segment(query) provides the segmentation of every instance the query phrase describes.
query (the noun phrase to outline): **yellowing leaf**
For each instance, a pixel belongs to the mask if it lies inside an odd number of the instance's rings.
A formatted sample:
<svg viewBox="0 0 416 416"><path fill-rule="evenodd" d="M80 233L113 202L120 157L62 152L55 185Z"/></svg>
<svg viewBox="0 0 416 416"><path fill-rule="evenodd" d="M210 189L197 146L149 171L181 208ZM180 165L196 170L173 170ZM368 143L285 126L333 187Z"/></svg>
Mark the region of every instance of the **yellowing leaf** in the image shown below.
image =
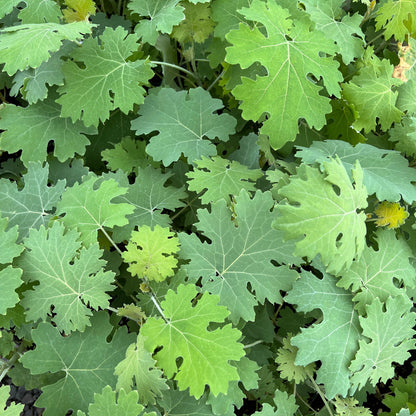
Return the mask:
<svg viewBox="0 0 416 416"><path fill-rule="evenodd" d="M178 252L179 248L179 242L177 237L174 237L174 233L170 232L168 228L163 228L158 225L156 225L153 231L149 226L144 226L140 227L139 231L133 231L131 238L127 246L127 251L123 253L123 257L126 262L130 263L128 269L132 275L136 275L140 278L144 278L156 281L162 281L168 277L174 275L173 270L177 264L177 260L172 254Z"/></svg>
<svg viewBox="0 0 416 416"><path fill-rule="evenodd" d="M95 8L95 4L93 0L65 0L65 4L68 8L62 11L65 19L68 23L78 21L83 21L88 20L89 15L94 15L96 11Z"/></svg>
<svg viewBox="0 0 416 416"><path fill-rule="evenodd" d="M397 228L404 223L405 220L409 215L405 208L398 203L394 203L386 201L384 201L378 205L374 211L378 218L376 221L376 226L384 226L388 225L389 229L393 228Z"/></svg>
<svg viewBox="0 0 416 416"><path fill-rule="evenodd" d="M315 364L310 362L307 366L297 365L296 366L295 361L297 354L298 348L294 346L290 343L291 334L288 334L288 337L283 339L283 346L278 349L277 353L277 357L275 361L278 365L277 367L280 372L281 377L290 381L295 381L296 385L308 378L308 376L312 376L315 369Z"/></svg>

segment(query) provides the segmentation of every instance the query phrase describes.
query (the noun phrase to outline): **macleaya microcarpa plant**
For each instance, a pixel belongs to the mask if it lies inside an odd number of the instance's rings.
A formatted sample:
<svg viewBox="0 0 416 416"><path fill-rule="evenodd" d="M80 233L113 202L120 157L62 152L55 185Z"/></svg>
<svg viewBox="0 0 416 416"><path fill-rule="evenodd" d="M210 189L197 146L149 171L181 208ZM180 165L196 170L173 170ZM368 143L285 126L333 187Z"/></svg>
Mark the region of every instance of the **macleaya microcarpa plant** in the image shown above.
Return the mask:
<svg viewBox="0 0 416 416"><path fill-rule="evenodd" d="M0 3L0 328L1 380L43 392L34 404L47 416L64 416L70 409L76 416L199 415L370 415L382 407L385 415L411 415L416 409L413 380L411 359L415 348L415 269L416 139L415 0L300 0L22 0L10 0ZM0 412L13 416L21 413L22 404L6 405L9 389L0 387Z"/></svg>

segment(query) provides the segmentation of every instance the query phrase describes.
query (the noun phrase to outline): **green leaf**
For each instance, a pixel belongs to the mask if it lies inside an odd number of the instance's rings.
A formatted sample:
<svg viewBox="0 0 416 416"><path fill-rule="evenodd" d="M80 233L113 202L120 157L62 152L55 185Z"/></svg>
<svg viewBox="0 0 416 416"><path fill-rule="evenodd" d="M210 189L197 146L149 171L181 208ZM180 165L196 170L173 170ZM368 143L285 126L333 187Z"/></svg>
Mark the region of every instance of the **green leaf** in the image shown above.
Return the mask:
<svg viewBox="0 0 416 416"><path fill-rule="evenodd" d="M409 156L416 156L416 116L405 116L402 120L402 124L395 124L389 131L389 140L394 143L395 149Z"/></svg>
<svg viewBox="0 0 416 416"><path fill-rule="evenodd" d="M58 23L62 17L62 13L58 3L52 0L23 0L26 5L26 7L21 10L18 16L21 20L22 24L39 23Z"/></svg>
<svg viewBox="0 0 416 416"><path fill-rule="evenodd" d="M182 43L191 42L203 43L210 36L214 29L214 25L211 19L211 10L208 4L197 3L194 0L194 4L187 2L182 3L185 7L184 11L185 19L178 24L180 25L173 27L172 36Z"/></svg>
<svg viewBox="0 0 416 416"><path fill-rule="evenodd" d="M89 33L92 26L85 22L76 22L68 24L48 23L19 25L1 29L0 44L0 53L1 51L0 63L5 63L3 70L12 75L19 70L25 70L27 67L36 68L49 59L52 53L57 51L61 48L63 40L79 41L83 38L83 34Z"/></svg>
<svg viewBox="0 0 416 416"><path fill-rule="evenodd" d="M4 315L7 313L7 309L15 306L19 301L19 297L15 290L23 283L21 279L22 270L9 265L0 271L0 314ZM25 246L16 244L16 241L18 236L17 225L7 231L6 230L8 222L7 218L0 218L0 263L4 264L11 263L23 250Z"/></svg>
<svg viewBox="0 0 416 416"><path fill-rule="evenodd" d="M71 117L73 121L81 119L88 126L93 125L98 126L99 120L103 122L108 119L111 111L118 108L124 113L128 113L134 105L143 103L145 91L143 87L154 74L147 60L140 60L131 61L126 59L138 49L137 36L132 34L128 36L128 32L119 26L114 30L108 26L99 39L91 37L84 41L82 46L71 54L74 60L84 62L84 68L80 68L74 61L66 61L62 68L65 78L65 85L59 88L58 92L62 94L56 101L62 105L61 117Z"/></svg>
<svg viewBox="0 0 416 416"><path fill-rule="evenodd" d="M263 406L262 411L253 413L253 416L294 416L298 410L298 406L294 395L288 395L287 392L276 390L275 395L273 401L277 407L277 411L274 410L270 404L266 403Z"/></svg>
<svg viewBox="0 0 416 416"><path fill-rule="evenodd" d="M2 18L12 12L13 8L17 6L21 1L22 0L10 0L6 2L2 2L0 5L0 18Z"/></svg>
<svg viewBox="0 0 416 416"><path fill-rule="evenodd" d="M232 1L226 0L214 0L211 4L212 14L212 18L216 23L214 30L214 36L225 40L225 37L230 30L238 29L239 23L243 23L244 19L238 11L244 7L248 7L250 4L250 0L236 0Z"/></svg>
<svg viewBox="0 0 416 416"><path fill-rule="evenodd" d="M87 411L89 404L93 401L94 393L99 393L106 386L115 387L117 379L113 373L116 365L123 359L126 348L134 341L134 334L128 334L125 329L118 329L113 336L111 342L107 342L107 336L114 328L109 324L107 314L102 312L95 315L91 320L91 327L86 328L85 332L75 332L65 337L61 336L59 330L48 323L40 323L37 328L32 331L33 340L36 345L35 349L27 352L20 359L23 365L30 370L32 374L55 373L62 373L62 377L57 382L42 387L42 394L34 405L38 407L45 407L44 416L64 415L71 408L74 412L78 410Z"/></svg>
<svg viewBox="0 0 416 416"><path fill-rule="evenodd" d="M310 363L306 366L298 365L295 362L297 356L298 348L291 344L292 334L288 334L289 337L283 338L283 346L278 349L277 354L275 361L278 365L277 368L280 373L281 377L290 381L294 381L297 385L304 381L309 377L312 377L315 369L314 363Z"/></svg>
<svg viewBox="0 0 416 416"><path fill-rule="evenodd" d="M139 167L144 169L149 163L150 159L146 156L145 150L146 142L135 140L130 137L123 137L120 143L115 144L113 149L108 149L108 148L101 152L102 159L107 162L108 168L114 171L120 169L128 174L132 172L138 174L137 168Z"/></svg>
<svg viewBox="0 0 416 416"><path fill-rule="evenodd" d="M171 220L166 212L168 210L172 211L185 205L181 200L185 200L188 196L183 187L179 188L171 186L165 186L166 182L172 177L173 173L170 172L162 173L160 169L156 169L148 165L146 168L139 168L137 176L134 184L129 185L127 180L119 185L127 187L127 192L123 195L119 196L114 199L114 203L126 203L133 207L133 213L127 216L128 222L125 226L121 227L116 226L113 231L113 238L118 242L129 239L132 231L137 226L145 226L153 227L156 225L163 227L170 227Z"/></svg>
<svg viewBox="0 0 416 416"><path fill-rule="evenodd" d="M239 381L230 381L227 394L220 393L215 397L211 392L209 395L206 403L211 405L214 414L223 416L228 415L234 415L236 407L238 409L242 407L244 403L243 399L247 396L238 384L241 384L247 392L247 390L258 388L258 381L259 377L257 372L260 368L257 364L246 357L242 357L240 361L231 363L236 366L239 377Z"/></svg>
<svg viewBox="0 0 416 416"><path fill-rule="evenodd" d="M315 361L321 360L321 366L317 371L317 384L325 384L325 396L331 400L336 395L346 396L350 386L350 372L348 367L358 348L358 341L360 337L360 327L357 313L353 308L352 295L343 289L336 286L336 278L325 273L321 281L310 272L302 271L301 278L296 281L284 300L297 306L297 311L308 312L318 308L322 310L323 318L321 323L302 329L301 333L291 338L291 344L298 348L295 364L304 366Z"/></svg>
<svg viewBox="0 0 416 416"><path fill-rule="evenodd" d="M20 416L23 411L24 405L22 404L16 404L14 403L10 404L6 409L6 404L7 400L9 397L10 389L8 386L4 385L0 387L0 409L2 409L2 416Z"/></svg>
<svg viewBox="0 0 416 416"><path fill-rule="evenodd" d="M238 195L242 189L249 191L255 191L255 181L264 175L260 169L250 169L236 161L231 162L216 155L211 159L203 156L201 160L194 161L197 167L193 172L187 173L188 181L188 189L199 193L205 189L207 191L200 197L203 204L207 204L210 202L216 202L223 198L230 203L230 195Z"/></svg>
<svg viewBox="0 0 416 416"><path fill-rule="evenodd" d="M349 64L353 60L362 56L364 52L364 35L360 27L363 17L358 13L351 15L345 13L341 7L345 0L306 0L302 3L306 6L306 12L310 14L311 18L316 24L316 29L321 30L328 37L334 40L338 46L338 52L342 54L342 59L345 64Z"/></svg>
<svg viewBox="0 0 416 416"><path fill-rule="evenodd" d="M393 36L398 41L402 42L406 39L408 35L413 36L416 32L416 22L414 18L416 14L416 0L390 0L381 5L378 11L376 18L376 30L385 29L384 36L386 40Z"/></svg>
<svg viewBox="0 0 416 416"><path fill-rule="evenodd" d="M188 394L189 392L170 389L163 392L163 397L157 401L159 406L164 409L167 415L172 416L213 416L211 407L205 404L205 398L203 397L198 400Z"/></svg>
<svg viewBox="0 0 416 416"><path fill-rule="evenodd" d="M173 269L177 267L177 259L172 255L179 251L179 243L178 238L174 236L174 233L169 231L169 228L163 228L157 225L152 229L146 225L140 227L138 231L133 231L122 257L125 262L129 263L128 271L133 275L135 275L140 279L160 282L169 277L175 275Z"/></svg>
<svg viewBox="0 0 416 416"><path fill-rule="evenodd" d="M101 394L94 393L94 401L88 406L88 416L136 416L140 414L142 416L156 416L156 413L143 413L144 407L140 404L138 404L139 396L137 391L131 391L127 394L123 389L118 393L118 397L116 399L116 392L109 386L105 386ZM77 415L80 416L87 416L84 412L78 410Z"/></svg>
<svg viewBox="0 0 416 416"><path fill-rule="evenodd" d="M13 86L11 89L10 94L16 96L19 94L19 89L23 97L29 104L33 104L46 98L48 94L47 84L50 86L64 84L64 76L62 72L62 66L64 62L61 58L70 54L75 46L74 44L68 41L64 41L63 46L56 52L52 53L50 59L34 69L32 68L22 71L18 71L13 78Z"/></svg>
<svg viewBox="0 0 416 416"><path fill-rule="evenodd" d="M24 298L21 303L26 309L26 315L29 320L35 321L39 319L46 320L53 306L53 320L59 330L66 333L77 330L84 331L86 326L90 325L91 309L105 308L109 306L109 300L110 296L106 293L113 290L114 273L109 271L105 272L103 268L106 264L105 260L101 259L102 252L97 243L87 248L80 249L81 243L78 239L79 235L75 230L65 231L64 226L58 222L54 222L52 228L46 229L42 226L39 230L30 230L29 237L25 239L26 250L17 261L17 265L23 269L23 279L27 282L38 282L34 289L24 292Z"/></svg>
<svg viewBox="0 0 416 416"><path fill-rule="evenodd" d="M92 174L86 176L81 184L76 183L71 187L66 189L61 198L57 206L57 215L66 214L62 219L63 224L70 228L77 228L81 235L82 242L85 246L89 246L97 241L97 231L101 230L105 233L104 227L122 226L128 223L126 216L134 211L134 206L124 203L116 203L111 201L118 196L126 193L126 188L120 188L114 179L110 179L102 181Z"/></svg>
<svg viewBox="0 0 416 416"><path fill-rule="evenodd" d="M184 7L178 4L180 0L163 0L155 2L151 0L133 0L129 2L128 7L133 13L148 17L148 19L141 19L134 29L136 33L142 41L150 44L155 45L159 33L171 34L174 25L178 25L185 17L184 12L183 14Z"/></svg>
<svg viewBox="0 0 416 416"><path fill-rule="evenodd" d="M60 108L56 103L51 100L46 100L26 107L16 106L12 104L5 105L0 111L0 129L5 130L1 135L0 145L2 150L12 153L22 150L21 159L27 167L29 161L38 161L42 162L46 160L49 141L54 141L54 153L58 160L62 162L72 157L77 153L81 155L85 154L85 147L90 143L85 134L96 134L96 128L87 128L79 121L74 123L60 116Z"/></svg>
<svg viewBox="0 0 416 416"><path fill-rule="evenodd" d="M362 183L363 173L358 161L352 172L354 182L353 186L347 172L339 158L323 162L324 174L315 168L303 164L298 167L297 175L290 177L290 183L279 190L279 194L287 198L289 203L281 203L276 207L280 215L274 223L274 227L285 232L285 237L289 239L305 237L296 243L295 255L306 256L311 260L319 253L328 273L337 273L350 266L354 258L359 257L365 245L366 228L365 223L366 215L361 211L356 211L367 207L367 192Z"/></svg>
<svg viewBox="0 0 416 416"><path fill-rule="evenodd" d="M412 251L403 238L397 239L394 230L386 230L378 229L376 235L378 250L366 246L363 251L362 256L354 261L349 269L343 272L337 285L346 289L350 288L355 294L353 299L356 303L356 308L362 316L365 314L365 306L371 304L377 297L381 302L385 302L389 296L399 296L403 291L403 287L415 287L416 283L416 271L412 264L409 262L409 258L414 257Z"/></svg>
<svg viewBox="0 0 416 416"><path fill-rule="evenodd" d="M284 266L276 267L270 262L273 260L280 263L298 263L299 259L292 256L295 244L283 242L282 233L270 227L277 215L270 211L275 205L270 193L257 192L252 200L244 189L235 199L234 209L236 216L236 224L231 219L231 213L223 199L211 205L211 213L206 210L198 210L198 222L196 226L210 242L201 242L195 234L179 233L181 247L180 256L185 259L190 259L190 263L183 266L191 280L196 282L202 276L202 290L219 295L221 304L227 306L231 313L230 318L235 324L242 318L247 321L255 319L254 306L268 299L273 303L279 303L283 300L279 292L288 290L297 276L296 272ZM248 283L255 295L248 288Z"/></svg>
<svg viewBox="0 0 416 416"><path fill-rule="evenodd" d="M359 402L355 399L351 397L344 398L336 397L334 401L335 408L338 416L373 416L369 409L361 406L356 406Z"/></svg>
<svg viewBox="0 0 416 416"><path fill-rule="evenodd" d="M385 310L382 302L376 298L371 304L366 306L367 316L359 318L364 338L359 341L359 349L349 368L353 374L350 381L354 390L362 388L369 381L374 387L379 381L384 382L394 376L393 362L401 364L411 355L408 351L415 348L415 342L413 338L415 334L414 326L416 319L416 313L409 311L413 305L405 295L389 297L385 303Z"/></svg>
<svg viewBox="0 0 416 416"><path fill-rule="evenodd" d="M342 141L329 140L322 142L314 142L309 148L301 147L296 156L302 158L303 162L309 164L322 163L338 156L351 179L352 179L352 170L357 159L363 172L362 181L369 195L375 193L379 201L386 200L392 202L396 202L403 198L407 203L411 203L416 200L416 193L414 169L410 167L408 161L401 155L397 152L379 148L366 144L360 143L354 146Z"/></svg>
<svg viewBox="0 0 416 416"><path fill-rule="evenodd" d="M166 321L160 318L150 317L142 327L141 332L145 338L145 348L152 352L156 347L163 347L154 356L157 361L157 365L163 369L168 378L175 376L180 391L189 387L189 394L198 399L202 396L206 385L210 386L210 391L215 395L227 392L229 382L239 378L236 368L229 364L229 360L240 360L244 356L243 345L237 341L241 336L240 332L229 324L213 330L208 331L207 328L210 323L222 323L229 313L225 307L217 305L219 297L205 292L194 306L191 301L197 294L196 288L192 285L180 285L176 293L170 290L161 304ZM182 362L178 369L177 362L177 357L182 357ZM199 363L196 367L194 363Z"/></svg>
<svg viewBox="0 0 416 416"><path fill-rule="evenodd" d="M117 391L124 389L127 393L133 390L138 392L140 399L140 403L146 404L156 404L156 397L162 396L163 391L167 389L166 380L162 378L162 373L159 369L155 368L155 363L150 352L145 349L143 337L139 333L136 343L131 344L127 349L125 358L115 367L115 374L118 378L117 385Z"/></svg>
<svg viewBox="0 0 416 416"><path fill-rule="evenodd" d="M40 163L29 162L27 174L23 175L24 185L23 189L19 188L16 183L12 183L7 179L0 179L0 194L1 206L0 210L3 217L8 217L9 221L9 229L18 224L19 237L17 242L21 242L24 237L28 235L30 229L37 229L42 225L47 226L58 201L60 199L65 187L65 181L58 181L55 186L47 187L49 167L47 163L43 168Z"/></svg>
<svg viewBox="0 0 416 416"><path fill-rule="evenodd" d="M354 107L358 114L358 118L354 121L353 126L356 130L363 130L367 133L377 127L377 119L383 131L385 131L390 128L393 122L399 122L403 113L396 107L396 103L398 92L393 88L401 84L401 81L392 77L394 67L386 60L380 60L375 56L371 65L363 67L360 71L358 75L354 76L350 82L342 84L343 97Z"/></svg>
<svg viewBox="0 0 416 416"><path fill-rule="evenodd" d="M209 93L201 88L190 89L188 93L184 91L177 91L167 88L163 88L148 95L138 113L140 117L132 121L132 129L136 131L137 135L150 133L157 130L161 133L152 137L146 149L147 153L156 160L160 160L166 166L179 159L182 153L190 164L203 156L211 156L216 154L216 146L204 137L214 140L216 137L222 141L228 141L230 135L235 132L236 120L226 112L220 115L214 113L223 107L221 100L212 98Z"/></svg>
<svg viewBox="0 0 416 416"><path fill-rule="evenodd" d="M268 76L258 76L255 80L243 77L242 84L233 89L232 93L241 103L242 115L245 120L259 121L265 112L269 116L261 128L261 133L268 135L272 148L281 148L286 142L295 140L298 130L298 120L303 117L311 128L321 129L325 123L325 114L331 111L329 99L321 95L323 88L311 80L310 75L322 80L329 94L339 96L339 82L343 81L336 62L324 54L333 55L336 51L336 45L320 31L310 31L309 25L303 21L293 21L289 19L289 12L272 1L253 0L249 8L243 8L240 12L248 19L264 25L267 36L256 27L252 30L247 24L240 24L239 29L231 31L225 38L234 46L227 48L226 61L232 64L239 64L243 69L259 61L267 70Z"/></svg>

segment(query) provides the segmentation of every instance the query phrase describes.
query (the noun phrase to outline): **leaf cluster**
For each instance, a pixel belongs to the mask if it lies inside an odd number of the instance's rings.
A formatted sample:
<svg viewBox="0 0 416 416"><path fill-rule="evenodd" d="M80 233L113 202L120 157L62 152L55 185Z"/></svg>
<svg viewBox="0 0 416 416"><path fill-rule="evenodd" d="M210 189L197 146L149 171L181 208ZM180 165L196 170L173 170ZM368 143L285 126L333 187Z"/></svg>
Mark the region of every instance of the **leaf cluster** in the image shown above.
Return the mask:
<svg viewBox="0 0 416 416"><path fill-rule="evenodd" d="M416 246L415 219L416 197L416 0L357 1L329 0L9 0L0 3L0 330L1 380L42 391L35 404L48 416L71 413L78 416L243 415L371 415L383 407L385 415L410 415L416 411L415 381L410 362L415 349ZM7 405L8 387L0 387L2 415L20 414L22 404Z"/></svg>

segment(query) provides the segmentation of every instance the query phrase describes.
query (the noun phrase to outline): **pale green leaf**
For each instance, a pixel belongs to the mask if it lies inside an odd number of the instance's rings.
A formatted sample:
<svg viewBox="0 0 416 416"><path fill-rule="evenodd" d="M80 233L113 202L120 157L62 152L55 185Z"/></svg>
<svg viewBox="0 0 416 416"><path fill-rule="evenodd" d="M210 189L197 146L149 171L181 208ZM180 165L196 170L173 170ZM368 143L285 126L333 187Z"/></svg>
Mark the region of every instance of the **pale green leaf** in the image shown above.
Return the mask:
<svg viewBox="0 0 416 416"><path fill-rule="evenodd" d="M263 404L262 410L253 414L253 416L295 416L298 406L294 395L290 395L286 392L278 390L276 390L275 395L273 400L277 408L276 412L271 405L267 403Z"/></svg>
<svg viewBox="0 0 416 416"><path fill-rule="evenodd" d="M116 390L124 389L127 393L133 390L138 392L140 399L140 403L146 404L156 404L156 397L162 396L163 391L167 389L166 380L162 378L162 373L159 369L155 368L155 363L150 352L145 349L143 337L139 333L136 343L131 344L127 349L125 357L115 368L115 374L118 378Z"/></svg>
<svg viewBox="0 0 416 416"><path fill-rule="evenodd" d="M280 292L288 290L297 276L296 272L284 266L276 267L270 262L273 260L279 263L298 263L299 259L293 256L294 244L283 242L283 233L272 228L271 225L277 215L269 210L273 209L274 202L270 193L257 192L252 200L246 191L242 191L236 198L234 208L236 218L234 223L225 201L221 200L211 205L211 210L198 210L198 221L195 225L210 242L202 243L195 234L180 233L179 238L181 245L180 256L185 259L190 259L190 263L183 266L191 280L196 282L201 276L203 290L219 295L221 304L227 306L231 313L230 318L236 324L242 317L246 322L255 318L254 308L259 302L263 303L266 299L279 304L282 300Z"/></svg>
<svg viewBox="0 0 416 416"><path fill-rule="evenodd" d="M4 1L1 3L0 4L0 18L2 18L8 14L12 12L13 8L17 6L21 1L22 0L7 0L9 1Z"/></svg>
<svg viewBox="0 0 416 416"><path fill-rule="evenodd" d="M336 278L325 273L321 281L310 272L304 271L284 300L297 306L297 311L304 312L310 312L318 308L322 310L323 318L321 323L302 329L301 333L291 338L291 344L298 348L295 364L304 365L320 360L321 365L317 372L317 384L325 384L325 394L327 398L332 399L338 394L344 397L348 392L350 385L350 372L348 367L358 348L358 342L360 338L360 327L357 313L354 308L351 294L345 290L336 286Z"/></svg>
<svg viewBox="0 0 416 416"><path fill-rule="evenodd" d="M9 399L10 391L10 387L4 385L0 387L0 408L2 411L2 416L20 416L23 411L24 405L20 403L20 404L11 403L6 409L6 404L8 397Z"/></svg>
<svg viewBox="0 0 416 416"><path fill-rule="evenodd" d="M187 173L188 181L188 189L199 193L206 189L206 190L200 198L203 204L207 204L211 202L216 202L223 198L230 203L230 196L238 195L242 189L249 191L255 191L255 181L264 175L260 169L250 169L236 161L231 162L218 156L211 158L207 158L203 156L201 160L195 161L196 169L192 172Z"/></svg>
<svg viewBox="0 0 416 416"><path fill-rule="evenodd" d="M122 226L128 223L126 216L134 211L134 207L126 203L116 203L112 201L115 197L126 194L127 188L120 188L114 179L110 179L102 181L93 174L89 174L81 184L76 183L71 187L66 188L61 200L57 205L57 215L66 214L62 219L63 224L70 228L77 228L81 234L81 238L84 245L88 246L97 241L97 230L104 230L104 227Z"/></svg>
<svg viewBox="0 0 416 416"><path fill-rule="evenodd" d="M136 416L140 414L141 416L151 415L148 413L142 413L144 408L141 404L138 404L138 395L137 391L132 391L127 393L122 389L116 397L116 392L109 386L103 387L102 394L94 393L94 401L88 406L88 416ZM77 416L86 416L86 413L78 409ZM156 414L152 412L152 416L156 416Z"/></svg>
<svg viewBox="0 0 416 416"><path fill-rule="evenodd" d="M336 53L336 44L321 32L309 30L309 25L303 21L292 22L289 18L289 12L273 1L264 2L260 0L253 0L249 8L243 8L240 12L248 19L264 25L267 34L262 33L257 26L253 30L247 24L240 24L239 29L229 32L226 39L234 46L227 48L226 61L232 64L239 64L242 68L246 68L259 61L268 71L268 76L258 76L255 80L243 77L242 84L235 87L232 92L236 99L241 101L242 117L248 120L259 121L265 113L268 117L261 129L261 133L268 135L273 148L281 148L286 142L295 140L298 130L298 120L303 117L311 128L321 129L325 123L325 114L331 111L329 99L320 94L323 88L311 80L310 75L322 80L329 94L339 96L340 89L338 83L343 80L337 64L329 55Z"/></svg>
<svg viewBox="0 0 416 416"><path fill-rule="evenodd" d="M158 130L159 134L151 138L145 151L156 160L160 160L166 166L179 159L182 153L187 158L190 164L203 156L211 156L216 154L216 146L204 137L214 140L216 137L222 141L227 141L230 135L235 132L236 120L228 114L212 114L223 107L221 100L212 98L209 93L201 88L190 89L188 93L184 91L177 91L167 88L163 88L147 96L144 103L139 110L139 117L132 121L132 129L136 131L137 135L150 133Z"/></svg>
<svg viewBox="0 0 416 416"><path fill-rule="evenodd" d="M84 332L75 332L65 337L60 334L59 330L48 323L41 323L31 332L36 348L27 352L20 359L23 365L30 370L32 374L41 374L49 372L63 375L58 381L42 387L42 393L35 403L38 408L46 407L43 416L50 416L65 415L70 408L75 412L79 410L86 412L90 403L93 402L94 393L100 393L105 386L115 387L117 378L114 374L114 368L124 357L126 348L134 341L134 334L127 334L126 328L118 329L112 337L111 342L107 342L107 337L114 328L108 321L108 316L104 311L95 315L91 320L91 327L87 327Z"/></svg>
<svg viewBox="0 0 416 416"><path fill-rule="evenodd" d="M133 0L129 2L128 7L132 12L148 18L140 20L136 26L135 31L142 41L154 45L160 32L168 34L172 33L173 26L178 25L185 17L183 12L184 8L179 4L179 0L161 0L157 1L151 0Z"/></svg>
<svg viewBox="0 0 416 416"><path fill-rule="evenodd" d="M99 39L91 37L84 41L82 46L71 54L74 60L84 62L84 68L80 68L74 61L67 61L62 68L65 78L65 85L59 88L58 92L62 94L56 101L62 105L61 117L71 117L73 121L81 119L88 126L93 125L98 126L99 120L103 122L108 119L111 111L118 108L124 113L128 113L137 104L142 104L145 91L143 87L154 74L147 60L139 60L131 61L126 59L138 48L136 35L130 34L120 26L114 30L108 26Z"/></svg>
<svg viewBox="0 0 416 416"><path fill-rule="evenodd" d="M68 24L48 23L19 25L0 29L0 63L5 63L4 70L11 76L19 70L24 70L29 67L36 68L49 59L52 53L57 51L61 48L63 40L79 41L83 38L83 34L89 33L92 26L85 22L76 22Z"/></svg>
<svg viewBox="0 0 416 416"><path fill-rule="evenodd" d="M406 39L407 35L413 36L416 32L416 22L414 18L416 14L416 0L390 0L383 4L382 4L378 11L376 18L376 30L384 29L384 36L386 40L393 36L398 41L402 42Z"/></svg>
<svg viewBox="0 0 416 416"><path fill-rule="evenodd" d="M19 237L17 241L20 242L28 233L30 229L37 229L42 225L47 226L51 218L56 205L64 190L65 186L65 181L58 181L55 186L47 187L49 168L47 163L43 168L40 163L28 162L28 172L23 176L24 186L21 190L16 183L11 182L7 179L0 179L0 196L1 204L0 211L2 216L9 219L9 227L18 226Z"/></svg>
<svg viewBox="0 0 416 416"><path fill-rule="evenodd" d="M56 1L52 0L22 0L27 6L20 11L18 17L22 20L22 24L41 23L59 23L62 13L60 9L59 5Z"/></svg>
<svg viewBox="0 0 416 416"><path fill-rule="evenodd" d="M208 4L196 3L194 0L193 4L189 2L181 2L185 7L184 11L185 19L181 21L178 26L173 27L172 36L182 43L189 42L203 43L210 36L214 29L214 24L211 19L211 10Z"/></svg>
<svg viewBox="0 0 416 416"><path fill-rule="evenodd" d="M232 1L226 0L214 0L211 4L212 14L212 18L216 23L214 30L214 35L219 38L225 40L225 35L231 30L239 29L238 28L239 23L244 23L244 19L238 11L244 7L248 7L250 4L250 0L236 0Z"/></svg>
<svg viewBox="0 0 416 416"><path fill-rule="evenodd" d="M118 196L114 200L115 203L126 203L131 205L134 209L133 213L127 216L128 224L122 227L116 226L113 232L113 238L118 242L129 239L132 231L138 226L142 226L146 225L150 227L157 225L164 227L169 227L172 221L166 211L172 211L185 205L181 200L185 200L188 196L183 187L179 188L164 185L172 177L172 173L168 172L162 173L160 169L156 169L150 166L143 168L138 168L138 172L134 184L129 185L127 179L119 185L127 188L127 192L123 195Z"/></svg>
<svg viewBox="0 0 416 416"><path fill-rule="evenodd" d="M345 0L304 0L303 3L306 8L306 12L310 14L312 19L316 24L316 29L322 31L329 37L335 41L339 48L338 52L341 54L343 62L347 64L363 55L364 51L364 35L360 27L363 17L358 13L351 15L346 14L341 7Z"/></svg>
<svg viewBox="0 0 416 416"><path fill-rule="evenodd" d="M393 88L400 85L402 81L392 77L393 67L388 60L380 60L374 56L372 64L364 67L360 70L359 74L355 76L347 83L342 84L342 93L344 98L354 107L358 114L358 118L354 121L353 126L356 130L363 130L367 133L376 128L378 122L384 131L390 128L393 122L399 122L403 113L396 106L396 101L399 93Z"/></svg>
<svg viewBox="0 0 416 416"><path fill-rule="evenodd" d="M163 369L168 378L174 377L180 390L189 389L189 394L198 399L202 396L206 385L210 386L210 391L215 395L227 392L229 382L239 378L236 368L229 364L229 360L240 360L244 355L243 345L238 341L242 334L230 324L208 331L207 328L210 323L222 323L229 313L225 307L217 305L219 297L205 292L195 305L190 302L197 294L196 288L192 285L180 285L175 293L170 289L161 305L166 321L161 318L150 317L142 327L141 332L145 339L145 347L152 352L158 347L163 347L153 356L157 361L157 365ZM177 357L182 357L182 362L178 369L177 362Z"/></svg>
<svg viewBox="0 0 416 416"><path fill-rule="evenodd" d="M365 224L366 216L362 210L367 207L367 192L362 183L363 173L358 161L352 171L353 185L348 174L339 158L327 162L323 162L324 172L320 172L318 168L314 168L303 164L298 167L297 175L290 177L290 183L279 190L279 194L287 198L289 203L281 203L276 207L280 215L274 223L276 228L285 232L285 238L290 239L305 237L296 243L295 255L306 256L311 260L319 253L323 262L329 273L337 273L350 266L354 258L359 257L365 245L366 228Z"/></svg>
<svg viewBox="0 0 416 416"><path fill-rule="evenodd" d="M403 238L397 239L394 231L379 229L376 234L377 250L367 246L364 249L361 257L353 262L350 268L342 273L337 285L346 289L350 288L355 295L353 299L356 303L356 308L362 316L365 314L365 306L371 304L377 297L381 302L385 302L389 296L399 296L403 291L403 286L413 288L416 284L416 270L408 260L413 257L412 250Z"/></svg>
<svg viewBox="0 0 416 416"><path fill-rule="evenodd" d="M27 166L30 161L36 162L38 161L42 162L46 160L49 142L54 141L54 154L61 163L77 154L83 155L85 152L85 147L90 143L85 134L96 134L96 128L86 128L82 123L78 121L74 123L69 119L62 118L60 115L60 107L53 101L49 99L26 107L16 106L12 104L6 104L0 111L0 129L5 130L0 137L0 146L2 150L12 153L22 150L21 160Z"/></svg>
<svg viewBox="0 0 416 416"><path fill-rule="evenodd" d="M416 186L412 183L416 181L414 168L410 167L408 161L401 155L397 152L378 148L367 144L359 143L355 147L343 141L329 140L321 142L315 142L308 148L300 147L295 156L302 158L303 162L308 164L321 163L337 156L338 156L350 178L352 179L352 170L357 159L363 172L362 181L369 195L375 193L377 197L380 201L386 200L392 202L396 202L403 198L407 203L411 203L416 200Z"/></svg>
<svg viewBox="0 0 416 416"><path fill-rule="evenodd" d="M350 382L354 390L362 388L368 381L374 386L380 382L385 382L394 376L393 362L401 365L410 355L408 351L415 348L414 336L415 332L416 313L410 311L414 304L403 294L393 298L389 297L384 305L377 297L371 304L366 307L367 316L359 318L362 329L363 338L359 342L359 348L356 355L349 368L352 373Z"/></svg>
<svg viewBox="0 0 416 416"><path fill-rule="evenodd" d="M174 270L177 266L177 259L173 254L177 253L179 249L179 242L177 237L167 228L163 228L157 225L152 229L145 225L140 227L138 231L133 231L129 241L122 256L124 261L129 264L128 270L134 277L134 275L141 279L160 282L169 277L174 275Z"/></svg>
<svg viewBox="0 0 416 416"><path fill-rule="evenodd" d="M78 241L79 235L75 230L66 231L63 225L58 222L54 222L53 226L46 230L42 225L39 230L30 230L29 237L25 239L26 250L19 258L16 264L23 269L23 280L27 282L39 282L33 289L25 292L22 304L26 309L26 315L28 319L36 322L39 318L45 321L53 306L53 320L59 330L68 333L76 330L83 331L90 323L91 309L105 308L109 306L110 295L106 293L113 290L114 273L103 269L106 264L105 260L101 259L102 253L97 243L87 248L80 249L82 243Z"/></svg>

